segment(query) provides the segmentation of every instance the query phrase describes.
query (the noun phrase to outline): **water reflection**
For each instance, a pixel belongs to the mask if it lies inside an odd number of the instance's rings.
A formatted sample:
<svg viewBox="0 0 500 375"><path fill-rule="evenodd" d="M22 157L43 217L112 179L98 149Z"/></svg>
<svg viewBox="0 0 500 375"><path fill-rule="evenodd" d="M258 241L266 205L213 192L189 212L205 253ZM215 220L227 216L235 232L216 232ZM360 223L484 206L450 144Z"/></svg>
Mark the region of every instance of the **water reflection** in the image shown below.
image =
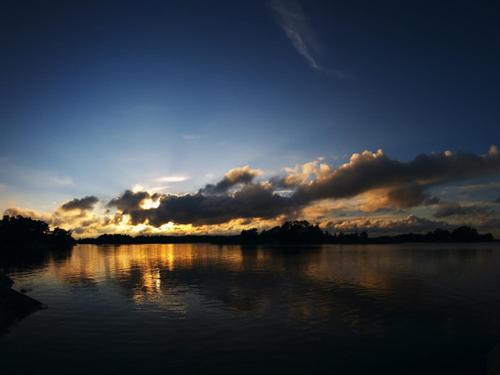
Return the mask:
<svg viewBox="0 0 500 375"><path fill-rule="evenodd" d="M68 259L72 256L72 247L53 250L50 249L42 251L26 251L26 249L19 249L18 252L10 250L0 252L0 269L8 273L21 274L26 273L32 275L36 273L45 271L50 264L59 263Z"/></svg>
<svg viewBox="0 0 500 375"><path fill-rule="evenodd" d="M163 244L159 245L134 245L108 246L80 245L71 253L51 254L31 262L30 267L40 267L44 277L75 287L99 290L99 284L113 284L119 287L119 291L138 305L156 303L159 307L172 308L177 312L187 310L178 297L191 293L205 302L215 304L222 308L250 311L264 311L279 301L283 303L279 308L286 308L289 319L303 320L327 318L335 313L352 329L379 332L384 330L377 318L385 316L387 310L399 305L418 303L428 307L438 295L442 288L464 288L464 292L475 290L473 285L460 285L460 280L449 276L478 271L475 277L482 293L486 293L479 270L487 267L491 259L491 248L477 249L418 248L392 249L365 246L309 247L248 247L181 244L183 245ZM30 277L40 277L39 272L18 281L29 282ZM453 303L453 297L443 292L449 303ZM364 315L369 316L369 322L364 321ZM476 299L478 294L466 297Z"/></svg>
<svg viewBox="0 0 500 375"><path fill-rule="evenodd" d="M486 354L500 342L500 301L497 296L500 279L499 245L410 245L267 247L218 246L198 244L105 246L80 245L64 256L48 256L23 269L10 268L19 287L30 286L34 296L49 305L49 309L26 320L32 322L30 329L40 330L36 318L49 325L54 321L66 321L65 329L75 330L79 337L91 334L81 328L90 325L96 334L104 332L123 338L112 344L132 356L149 356L144 350L175 350L179 362L172 368L185 368L188 354L210 365L209 358L217 353L225 358L224 366L235 361L244 361L248 352L264 356L254 363L272 367L263 353L271 353L289 362L289 371L304 369L316 361L329 368L367 370L371 361L386 369L412 365L408 373L429 372L430 361L436 361L439 369L463 374L486 364ZM160 364L148 357L151 369ZM18 340L34 339L27 332ZM50 330L42 334L54 335Z"/></svg>

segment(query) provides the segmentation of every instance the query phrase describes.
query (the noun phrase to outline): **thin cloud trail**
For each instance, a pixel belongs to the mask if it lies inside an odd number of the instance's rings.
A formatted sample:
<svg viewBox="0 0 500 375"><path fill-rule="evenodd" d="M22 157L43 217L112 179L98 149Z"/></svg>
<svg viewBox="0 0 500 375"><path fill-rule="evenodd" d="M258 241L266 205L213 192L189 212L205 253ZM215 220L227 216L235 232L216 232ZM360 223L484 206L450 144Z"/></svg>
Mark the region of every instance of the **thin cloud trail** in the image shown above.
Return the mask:
<svg viewBox="0 0 500 375"><path fill-rule="evenodd" d="M273 0L270 5L278 19L278 23L296 50L307 62L312 69L330 76L345 77L344 73L337 70L327 68L321 65L314 56L314 52L318 53L321 48L313 30L312 29L309 20L303 11L299 1L291 1Z"/></svg>

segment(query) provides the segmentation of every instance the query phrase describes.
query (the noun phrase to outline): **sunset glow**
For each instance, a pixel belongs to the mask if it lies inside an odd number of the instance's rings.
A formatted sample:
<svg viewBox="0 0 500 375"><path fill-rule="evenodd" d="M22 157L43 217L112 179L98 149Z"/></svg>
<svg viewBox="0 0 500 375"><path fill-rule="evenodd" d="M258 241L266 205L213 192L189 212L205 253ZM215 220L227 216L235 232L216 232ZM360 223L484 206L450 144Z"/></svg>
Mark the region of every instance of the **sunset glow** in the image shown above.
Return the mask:
<svg viewBox="0 0 500 375"><path fill-rule="evenodd" d="M247 228L266 229L292 219L305 219L331 232L365 230L373 234L394 234L401 230L424 232L438 227L449 228L467 224L499 236L500 174L497 91L500 80L487 35L492 35L488 19L470 29L478 32L465 44L469 13L457 13L442 32L440 23L428 20L417 7L396 5L391 22L401 23L393 33L383 28L386 11L358 14L359 7L338 3L271 0L267 2L213 3L214 18L208 18L194 4L165 6L132 10L128 4L118 16L111 5L105 6L101 18L77 2L72 9L54 11L32 8L46 33L39 33L30 22L23 33L12 22L23 7L12 6L12 16L3 23L3 35L12 42L3 50L11 63L4 62L0 122L6 127L0 139L0 211L10 215L22 215L47 221L51 226L72 230L75 237L91 237L106 233L145 234L236 234ZM61 28L84 21L93 27L81 33ZM487 16L480 7L471 11L479 18ZM35 67L23 68L26 61L39 61ZM121 30L116 40L107 30ZM22 45L26 53L21 56L15 46ZM230 30L221 26L232 20Z"/></svg>

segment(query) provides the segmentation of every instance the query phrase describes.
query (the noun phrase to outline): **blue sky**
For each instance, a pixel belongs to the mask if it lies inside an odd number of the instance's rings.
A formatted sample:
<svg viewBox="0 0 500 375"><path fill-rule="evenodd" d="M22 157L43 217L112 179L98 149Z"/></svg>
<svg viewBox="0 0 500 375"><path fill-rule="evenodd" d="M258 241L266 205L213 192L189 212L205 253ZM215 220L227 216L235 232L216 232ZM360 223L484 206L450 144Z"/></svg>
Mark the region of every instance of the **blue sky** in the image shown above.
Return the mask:
<svg viewBox="0 0 500 375"><path fill-rule="evenodd" d="M90 194L109 199L136 184L157 188L160 176L185 176L185 181L171 183L166 192L192 192L208 183L214 183L230 169L248 164L270 175L323 156L333 168L347 161L352 153L380 149L397 160L412 160L417 154L450 149L480 154L499 139L500 32L498 3L488 1L468 2L328 1L289 2L251 1L152 1L138 2L112 1L33 2L5 1L0 6L1 59L0 64L0 209L19 206L45 211L56 208L63 201Z"/></svg>

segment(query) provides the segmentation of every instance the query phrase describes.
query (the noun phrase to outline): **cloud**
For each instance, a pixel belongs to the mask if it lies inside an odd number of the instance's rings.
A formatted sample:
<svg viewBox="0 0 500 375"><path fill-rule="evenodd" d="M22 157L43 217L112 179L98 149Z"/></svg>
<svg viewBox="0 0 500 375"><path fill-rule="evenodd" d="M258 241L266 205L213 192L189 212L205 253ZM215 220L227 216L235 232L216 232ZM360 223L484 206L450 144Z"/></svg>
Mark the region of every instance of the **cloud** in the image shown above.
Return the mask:
<svg viewBox="0 0 500 375"><path fill-rule="evenodd" d="M437 218L443 218L455 216L489 216L495 213L495 211L489 207L482 206L478 205L470 205L464 206L458 203L443 203L437 209L433 216Z"/></svg>
<svg viewBox="0 0 500 375"><path fill-rule="evenodd" d="M264 173L259 169L251 169L248 165L241 167L232 169L225 174L223 179L214 185L210 184L205 186L206 187L200 191L204 193L211 194L224 193L229 189L239 184L248 184L252 182L254 178Z"/></svg>
<svg viewBox="0 0 500 375"><path fill-rule="evenodd" d="M189 179L189 177L180 175L175 175L171 176L165 176L159 177L154 179L154 181L159 182L172 183L181 182L185 181Z"/></svg>
<svg viewBox="0 0 500 375"><path fill-rule="evenodd" d="M255 178L263 173L259 170L252 169L248 166L232 169L218 183L207 185L196 193L180 195L127 191L109 203L109 207L114 207L123 213L130 215L133 223L148 223L157 226L170 222L196 225L217 224L240 218L262 218L267 219L282 215L298 215L302 209L315 202L327 199L344 199L363 195L376 200L375 208L383 207L408 208L424 204L437 204L438 200L430 196L427 191L431 187L466 179L500 172L500 157L496 148L492 147L486 155L446 152L417 156L414 160L403 162L389 158L381 149L374 153L367 151L352 155L349 162L333 169L318 160L290 169L286 169L286 175L281 178L274 177L267 181L256 182ZM280 193L284 186L292 191L285 195ZM364 202L365 207L371 202ZM155 202L146 205L145 202Z"/></svg>
<svg viewBox="0 0 500 375"><path fill-rule="evenodd" d="M321 179L317 179L308 184L299 184L295 196L297 200L305 203L320 199L352 197L376 189L386 189L388 202L400 207L411 207L426 202L437 202L425 192L430 188L444 184L492 174L500 172L500 155L496 147L492 146L487 154L483 155L447 151L439 153L423 154L408 162L403 162L389 158L381 149L374 153L366 151L352 155L349 162L342 165L327 176ZM282 181L287 184L286 177Z"/></svg>
<svg viewBox="0 0 500 375"><path fill-rule="evenodd" d="M109 207L114 207L125 213L131 212L134 210L141 209L141 203L147 199L152 200L156 200L161 196L158 194L151 194L146 191L136 191L126 190L122 195L116 198L111 200L107 205Z"/></svg>
<svg viewBox="0 0 500 375"><path fill-rule="evenodd" d="M306 184L316 179L321 180L330 175L331 169L328 164L324 163L320 160L313 160L315 161L308 162L301 165L298 165L293 168L285 168L287 175L282 179L281 184L284 188L287 188Z"/></svg>
<svg viewBox="0 0 500 375"><path fill-rule="evenodd" d="M86 233L95 233L105 228L109 231L149 230L153 232L162 228L182 227L197 232L205 227L214 226L234 229L238 223L268 222L293 218L301 218L323 222L330 221L340 228L346 228L350 225L373 225L373 218L366 218L368 212L374 211L384 215L408 214L413 207L426 206L421 209L428 212L428 206L437 206L435 218L448 218L455 223L467 221L472 215L475 223L493 218L494 211L485 205L455 204L439 200L431 194L436 188L444 185L462 183L468 180L481 177L491 177L500 172L500 155L494 146L484 155L448 151L419 155L412 160L402 161L391 158L381 150L375 152L365 151L353 154L348 161L336 168L331 167L322 158L284 170L282 175L265 178L261 169L254 169L247 165L229 170L218 182L206 185L195 192L184 194L175 194L141 188L125 191L107 203L106 221L94 208L98 198L90 196L67 202L54 212L50 219L51 224L72 226ZM436 221L408 216L402 225L413 223L414 227L435 226ZM392 230L399 228L392 220L376 223L379 229L388 228ZM338 222L331 219L341 215L346 219ZM364 215L359 220L347 219L357 215Z"/></svg>
<svg viewBox="0 0 500 375"><path fill-rule="evenodd" d="M47 176L47 182L50 184L65 186L74 185L74 182L72 178L67 176Z"/></svg>
<svg viewBox="0 0 500 375"><path fill-rule="evenodd" d="M471 184L467 184L454 187L457 191L464 192L478 191L491 190L498 190L500 187L500 182L498 181L494 181L492 182L481 183Z"/></svg>
<svg viewBox="0 0 500 375"><path fill-rule="evenodd" d="M201 191L195 194L175 195L170 194L160 195L156 194L151 195L147 192L136 192L126 191L119 197L109 202L109 207L115 207L125 214L129 214L134 224L143 223L147 220L151 225L159 226L169 222L198 225L213 224L218 224L241 218L272 218L286 213L293 209L289 199L274 193L270 185L250 183L244 186L239 190L231 194L206 194ZM159 199L158 207L146 210L141 208L144 201Z"/></svg>
<svg viewBox="0 0 500 375"><path fill-rule="evenodd" d="M498 232L498 228L500 227L500 219L496 217L487 216L483 216L478 219L474 225L481 231L494 232Z"/></svg>
<svg viewBox="0 0 500 375"><path fill-rule="evenodd" d="M98 198L94 196L87 196L85 197L80 199L76 198L72 200L67 202L60 206L60 209L64 211L79 210L84 211L88 210L92 210L94 206L98 201Z"/></svg>
<svg viewBox="0 0 500 375"><path fill-rule="evenodd" d="M11 216L21 216L28 217L32 218L36 220L42 220L50 224L52 223L52 219L51 214L38 212L38 211L22 208L9 208L4 211L4 215Z"/></svg>
<svg viewBox="0 0 500 375"><path fill-rule="evenodd" d="M408 208L420 205L420 204L424 203L428 205L438 203L439 199L435 197L431 197L424 192L424 186L417 184L410 184L405 185L389 190L387 196L390 203L397 208Z"/></svg>
<svg viewBox="0 0 500 375"><path fill-rule="evenodd" d="M96 235L108 232L112 233L118 230L123 232L123 228L120 224L121 219L120 215L112 216L104 215L94 212L94 206L97 201L95 197L86 197L81 199L75 199L68 202L70 209L64 209L61 207L52 212L42 212L34 210L22 208L10 208L4 211L4 215L15 216L19 215L39 220L42 220L49 224L51 228L58 227L65 229L74 231L78 236L82 235L87 236ZM62 206L69 207L66 204Z"/></svg>
<svg viewBox="0 0 500 375"><path fill-rule="evenodd" d="M261 170L244 166L229 170L220 181L215 184L209 184L194 194L187 194L181 195L152 193L145 191L139 191L135 192L128 190L118 197L109 202L107 206L116 208L124 214L130 215L131 221L135 224L147 222L155 226L160 226L169 222L198 225L218 224L241 218L272 218L289 212L294 209L288 198L283 197L274 192L271 183L255 183L254 179L263 173ZM155 207L144 209L145 202L159 202ZM235 191L229 191L238 185L239 189Z"/></svg>
<svg viewBox="0 0 500 375"><path fill-rule="evenodd" d="M327 223L325 228L331 232L337 232L341 231L346 233L351 232L355 232L366 231L373 235L388 235L404 233L424 233L435 230L436 228L447 229L451 229L450 224L444 221L437 221L412 215L401 218L392 218L380 217L370 218L364 217L345 219Z"/></svg>
<svg viewBox="0 0 500 375"><path fill-rule="evenodd" d="M341 72L323 67L314 56L320 49L320 45L311 26L308 18L303 11L299 1L293 0L273 0L270 5L277 17L278 23L281 27L293 46L297 51L307 62L310 67L315 70L320 71L329 75L342 77L344 75Z"/></svg>

